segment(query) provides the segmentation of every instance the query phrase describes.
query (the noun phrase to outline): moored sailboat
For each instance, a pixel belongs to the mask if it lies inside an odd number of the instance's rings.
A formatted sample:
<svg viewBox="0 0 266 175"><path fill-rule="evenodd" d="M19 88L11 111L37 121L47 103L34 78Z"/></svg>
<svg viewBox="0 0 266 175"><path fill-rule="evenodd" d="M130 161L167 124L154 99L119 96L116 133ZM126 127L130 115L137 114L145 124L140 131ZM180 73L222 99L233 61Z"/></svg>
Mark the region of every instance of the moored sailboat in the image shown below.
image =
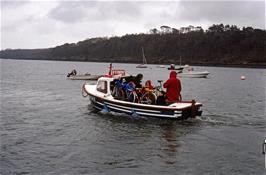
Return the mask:
<svg viewBox="0 0 266 175"><path fill-rule="evenodd" d="M145 56L143 46L142 48L142 52L143 64L140 64L135 67L138 68L147 68L148 66L147 65L147 61Z"/></svg>

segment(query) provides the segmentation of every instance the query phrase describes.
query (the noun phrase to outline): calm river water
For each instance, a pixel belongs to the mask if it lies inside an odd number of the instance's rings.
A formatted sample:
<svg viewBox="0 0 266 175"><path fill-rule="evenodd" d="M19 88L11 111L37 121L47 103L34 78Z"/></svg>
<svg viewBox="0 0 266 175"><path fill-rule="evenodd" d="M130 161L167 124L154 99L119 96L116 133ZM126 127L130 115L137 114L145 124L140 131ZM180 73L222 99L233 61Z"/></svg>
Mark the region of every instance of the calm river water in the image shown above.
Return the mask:
<svg viewBox="0 0 266 175"><path fill-rule="evenodd" d="M107 115L95 112L89 104L89 99L81 97L81 87L84 81L66 79L66 74L74 68L80 73L102 74L107 72L108 63L70 62L18 60L1 60L1 95L0 130L1 138L0 167L0 174L47 174L51 175L66 174L106 174L110 175L125 174L150 174L154 175L173 174L247 174L265 174L264 163L264 157L261 149L263 140L266 139L265 124L265 99L266 69L202 67L193 67L197 70L207 70L211 73L207 79L193 79L185 78L181 79L183 89L182 93L183 99L195 99L203 104L203 116L196 119L182 122L157 119L133 118L129 116L113 114ZM134 64L112 64L117 68L125 69L129 74L136 74L141 71L144 75L144 80L151 79L155 85L158 79L167 80L170 71L151 65L146 69L136 69ZM240 80L241 75L246 76L246 80Z"/></svg>

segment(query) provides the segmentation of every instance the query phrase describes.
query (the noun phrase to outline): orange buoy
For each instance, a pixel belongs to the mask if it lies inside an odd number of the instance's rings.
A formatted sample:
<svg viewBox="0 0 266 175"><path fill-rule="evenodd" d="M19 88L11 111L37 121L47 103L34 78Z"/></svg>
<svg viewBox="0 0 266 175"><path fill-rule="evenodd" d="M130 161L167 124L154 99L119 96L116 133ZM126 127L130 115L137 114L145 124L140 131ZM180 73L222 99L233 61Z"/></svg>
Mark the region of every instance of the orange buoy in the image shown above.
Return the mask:
<svg viewBox="0 0 266 175"><path fill-rule="evenodd" d="M241 76L240 78L241 80L245 80L247 78L245 76Z"/></svg>

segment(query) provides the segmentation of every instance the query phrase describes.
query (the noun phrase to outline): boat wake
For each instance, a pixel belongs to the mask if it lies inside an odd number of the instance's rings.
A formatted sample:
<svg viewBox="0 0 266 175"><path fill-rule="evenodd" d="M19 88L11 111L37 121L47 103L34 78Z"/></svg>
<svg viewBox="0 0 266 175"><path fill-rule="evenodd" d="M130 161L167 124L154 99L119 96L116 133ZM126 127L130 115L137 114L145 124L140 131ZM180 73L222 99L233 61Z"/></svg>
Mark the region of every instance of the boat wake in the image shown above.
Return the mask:
<svg viewBox="0 0 266 175"><path fill-rule="evenodd" d="M204 122L210 125L220 125L218 126L225 125L229 125L231 122L230 123L226 121L214 119L215 118L217 118L217 116L213 117L215 116L203 116L199 117L196 117L196 120L200 120L198 121Z"/></svg>

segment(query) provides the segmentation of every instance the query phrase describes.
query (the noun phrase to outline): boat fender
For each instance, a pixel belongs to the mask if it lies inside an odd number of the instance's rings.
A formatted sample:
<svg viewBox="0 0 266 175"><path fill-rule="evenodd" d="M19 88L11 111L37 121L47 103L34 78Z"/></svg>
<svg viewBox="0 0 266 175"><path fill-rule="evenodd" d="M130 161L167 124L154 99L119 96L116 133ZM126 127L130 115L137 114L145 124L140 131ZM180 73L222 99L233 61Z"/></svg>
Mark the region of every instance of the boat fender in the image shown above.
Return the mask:
<svg viewBox="0 0 266 175"><path fill-rule="evenodd" d="M132 114L130 115L134 118L138 118L139 116L136 112L136 111L132 109Z"/></svg>
<svg viewBox="0 0 266 175"><path fill-rule="evenodd" d="M103 106L102 113L107 114L109 111L109 109L107 105L105 103Z"/></svg>
<svg viewBox="0 0 266 175"><path fill-rule="evenodd" d="M240 78L241 80L245 80L247 78L245 76L241 76Z"/></svg>

